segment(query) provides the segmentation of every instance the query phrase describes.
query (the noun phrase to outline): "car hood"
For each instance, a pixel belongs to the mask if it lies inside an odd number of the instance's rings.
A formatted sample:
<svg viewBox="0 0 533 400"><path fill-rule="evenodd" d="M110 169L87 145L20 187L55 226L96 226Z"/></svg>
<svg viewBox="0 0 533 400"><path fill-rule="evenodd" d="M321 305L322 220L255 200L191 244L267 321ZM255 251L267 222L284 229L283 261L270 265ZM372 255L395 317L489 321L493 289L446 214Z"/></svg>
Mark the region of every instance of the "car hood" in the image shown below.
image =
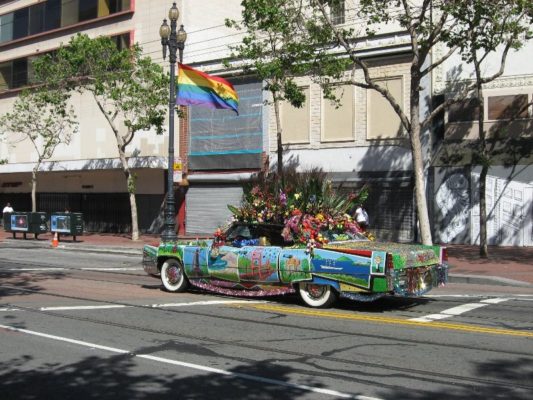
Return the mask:
<svg viewBox="0 0 533 400"><path fill-rule="evenodd" d="M325 245L324 249L333 250L346 253L357 254L359 250L363 256L365 252L378 251L386 252L392 255L395 268L416 267L431 265L440 263L440 256L441 246L431 246L412 244L407 244L388 242L362 241L349 241L345 242L336 242Z"/></svg>

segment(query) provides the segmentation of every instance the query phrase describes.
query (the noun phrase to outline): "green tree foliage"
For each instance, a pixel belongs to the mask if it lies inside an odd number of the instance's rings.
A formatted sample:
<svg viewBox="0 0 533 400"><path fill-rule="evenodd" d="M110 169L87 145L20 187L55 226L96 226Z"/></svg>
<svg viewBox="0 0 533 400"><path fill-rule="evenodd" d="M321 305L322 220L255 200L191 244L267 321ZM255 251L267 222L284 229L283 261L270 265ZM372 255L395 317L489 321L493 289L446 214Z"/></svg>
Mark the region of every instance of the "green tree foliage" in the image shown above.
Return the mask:
<svg viewBox="0 0 533 400"><path fill-rule="evenodd" d="M458 18L454 8L449 8L449 0L422 0L415 2L404 0L383 1L361 0L347 15L345 24L337 24L332 18L332 9L341 7L341 0L312 0L308 2L297 0L286 0L282 5L269 1L261 2L243 1L243 19L250 15L256 20L260 18L266 24L260 28L261 35L271 25L276 26L277 20L263 17L265 11L291 15L284 10L295 9L301 13L296 23L284 25L286 29L282 34L274 30L273 39L305 40L306 57L297 56L291 61L302 66L299 73L310 73L321 84L327 96L333 82L347 83L366 89L375 90L385 98L399 117L403 130L408 134L414 175L416 205L422 243L431 245L432 239L425 185L425 174L430 157L429 146L423 147L422 134L429 129L434 118L456 99L449 99L425 115L421 114L421 93L432 71L441 65L460 48L460 44L451 41L452 32L460 27L468 30L465 19ZM360 51L361 43L372 38L384 27L392 24L404 31L411 46L409 89L409 106L406 110L381 81L372 75L372 61ZM435 46L446 42L449 46L442 56L436 56ZM457 98L465 96L475 85L466 85ZM317 54L324 55L312 61L311 49ZM278 57L273 55L266 60L277 64ZM259 48L269 51L269 47L263 43ZM463 2L458 1L454 3L457 7ZM485 31L477 34L486 35Z"/></svg>
<svg viewBox="0 0 533 400"><path fill-rule="evenodd" d="M143 57L141 49L137 44L130 48L119 50L113 40L107 37L90 38L84 34L78 34L72 38L68 44L62 47L54 54L39 58L34 64L37 79L48 87L68 93L75 91L91 94L114 134L118 154L126 180L130 199L132 226L132 239L137 240L139 235L135 189L135 177L128 164L127 146L131 143L136 133L140 131L155 130L158 134L162 134L168 100L168 78L163 72L162 68L148 57Z"/></svg>
<svg viewBox="0 0 533 400"><path fill-rule="evenodd" d="M11 111L0 117L0 133L9 144L13 145L28 140L35 150L36 158L32 172L31 187L32 211L37 212L36 196L38 172L42 162L51 158L59 144L69 144L72 136L77 132L78 126L73 108L67 104L68 97L58 91L47 91L38 88L36 89L23 91L15 101Z"/></svg>
<svg viewBox="0 0 533 400"><path fill-rule="evenodd" d="M530 104L526 105L507 121L498 125L489 142L484 123L485 118L484 105L483 85L496 79L502 75L506 66L507 57L510 51L520 49L524 43L524 39L531 36L530 28L533 15L533 2L529 0L496 0L492 1L474 0L455 0L445 3L443 9L451 15L456 22L449 30L446 38L448 45L458 47L463 61L473 67L475 87L473 95L478 101L478 140L472 145L472 164L481 166L479 186L480 216L480 256L488 257L486 186L486 179L494 158L500 155L502 149L513 149L515 139L505 136L507 128ZM487 73L488 58L492 55L499 55L500 59L496 71ZM525 143L520 147L523 151L531 147L531 143ZM512 150L512 156L520 153Z"/></svg>

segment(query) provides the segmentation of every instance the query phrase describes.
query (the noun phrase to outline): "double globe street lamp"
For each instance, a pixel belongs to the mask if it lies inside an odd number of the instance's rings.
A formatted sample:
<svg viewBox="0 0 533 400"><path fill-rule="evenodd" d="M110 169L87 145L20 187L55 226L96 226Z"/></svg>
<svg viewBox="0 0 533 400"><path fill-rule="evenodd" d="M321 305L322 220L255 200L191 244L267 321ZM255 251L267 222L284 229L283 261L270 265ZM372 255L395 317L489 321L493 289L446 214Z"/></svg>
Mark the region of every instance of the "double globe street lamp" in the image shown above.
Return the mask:
<svg viewBox="0 0 533 400"><path fill-rule="evenodd" d="M177 21L180 14L175 2L170 9L168 15L170 22L170 27L167 23L167 19L164 19L159 31L163 50L163 58L165 61L168 47L170 67L170 87L169 110L169 138L168 161L167 186L167 194L164 214L165 218L164 223L164 228L161 237L162 242L174 242L177 240L175 215L175 200L173 182L174 152L174 119L176 104L176 97L175 66L177 59L177 52L179 49L179 62L183 63L183 52L187 35L182 24L177 32Z"/></svg>

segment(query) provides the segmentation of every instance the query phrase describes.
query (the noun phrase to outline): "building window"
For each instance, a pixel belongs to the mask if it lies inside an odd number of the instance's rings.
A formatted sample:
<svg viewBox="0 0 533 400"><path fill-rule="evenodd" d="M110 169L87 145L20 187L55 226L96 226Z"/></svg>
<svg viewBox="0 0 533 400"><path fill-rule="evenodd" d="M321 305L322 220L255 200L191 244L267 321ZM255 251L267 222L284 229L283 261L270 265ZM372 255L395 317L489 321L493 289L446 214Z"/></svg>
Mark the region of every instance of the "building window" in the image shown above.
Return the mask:
<svg viewBox="0 0 533 400"><path fill-rule="evenodd" d="M333 93L340 102L340 107L336 107L336 104L324 98L323 106L323 126L322 141L333 141L354 140L354 114L355 110L354 101L354 87L351 85L339 85L332 89Z"/></svg>
<svg viewBox="0 0 533 400"><path fill-rule="evenodd" d="M0 44L40 33L109 15L130 9L131 0L48 0L0 16Z"/></svg>
<svg viewBox="0 0 533 400"><path fill-rule="evenodd" d="M32 56L28 57L20 58L0 63L0 93L5 90L16 89L35 83L32 62L34 60L40 56ZM124 34L118 35L111 37L116 43L119 50L130 46L130 36L129 32Z"/></svg>
<svg viewBox="0 0 533 400"><path fill-rule="evenodd" d="M309 143L310 119L309 97L310 91L308 87L303 89L306 99L301 108L294 107L287 101L283 101L280 108L282 128L282 144L301 143Z"/></svg>
<svg viewBox="0 0 533 400"><path fill-rule="evenodd" d="M190 170L224 170L259 169L262 165L263 143L263 93L261 81L251 78L230 79L239 97L239 116L232 110L220 110L203 107L190 107L188 111L189 115L189 146L188 161Z"/></svg>
<svg viewBox="0 0 533 400"><path fill-rule="evenodd" d="M388 100L375 90L367 90L368 112L367 139L392 139L401 137L403 131L399 117L392 107ZM403 110L403 82L401 77L395 77L376 81L378 85L382 86L388 89L392 96L400 105Z"/></svg>
<svg viewBox="0 0 533 400"><path fill-rule="evenodd" d="M334 25L340 25L345 23L345 0L333 0L330 7L331 21Z"/></svg>
<svg viewBox="0 0 533 400"><path fill-rule="evenodd" d="M479 113L478 98L469 98L456 102L449 106L448 111L448 123L461 122L468 122L477 121L479 117Z"/></svg>
<svg viewBox="0 0 533 400"><path fill-rule="evenodd" d="M528 112L527 107L528 99L528 95L525 94L521 95L513 95L493 96L488 98L488 120L504 120L518 118L528 118Z"/></svg>

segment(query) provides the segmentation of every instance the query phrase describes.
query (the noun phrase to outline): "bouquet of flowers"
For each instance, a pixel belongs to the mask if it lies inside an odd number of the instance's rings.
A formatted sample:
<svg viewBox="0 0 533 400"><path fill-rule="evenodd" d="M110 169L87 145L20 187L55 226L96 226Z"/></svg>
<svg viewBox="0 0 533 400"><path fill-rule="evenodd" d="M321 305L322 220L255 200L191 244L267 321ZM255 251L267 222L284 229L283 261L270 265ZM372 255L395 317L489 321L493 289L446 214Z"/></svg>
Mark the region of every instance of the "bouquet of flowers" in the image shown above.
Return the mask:
<svg viewBox="0 0 533 400"><path fill-rule="evenodd" d="M298 173L294 171L285 174L285 183L282 187L276 174L260 174L257 179L244 188L243 200L240 207L228 206L235 219L252 223L265 223L284 224L283 234L285 241L292 241L296 245L302 245L310 249L323 246L327 241L326 231L341 234L346 232L357 233L362 231L356 221L351 217L350 212L366 200L369 191L365 185L359 192L343 193L341 188L335 188L324 172L315 169L307 172Z"/></svg>

